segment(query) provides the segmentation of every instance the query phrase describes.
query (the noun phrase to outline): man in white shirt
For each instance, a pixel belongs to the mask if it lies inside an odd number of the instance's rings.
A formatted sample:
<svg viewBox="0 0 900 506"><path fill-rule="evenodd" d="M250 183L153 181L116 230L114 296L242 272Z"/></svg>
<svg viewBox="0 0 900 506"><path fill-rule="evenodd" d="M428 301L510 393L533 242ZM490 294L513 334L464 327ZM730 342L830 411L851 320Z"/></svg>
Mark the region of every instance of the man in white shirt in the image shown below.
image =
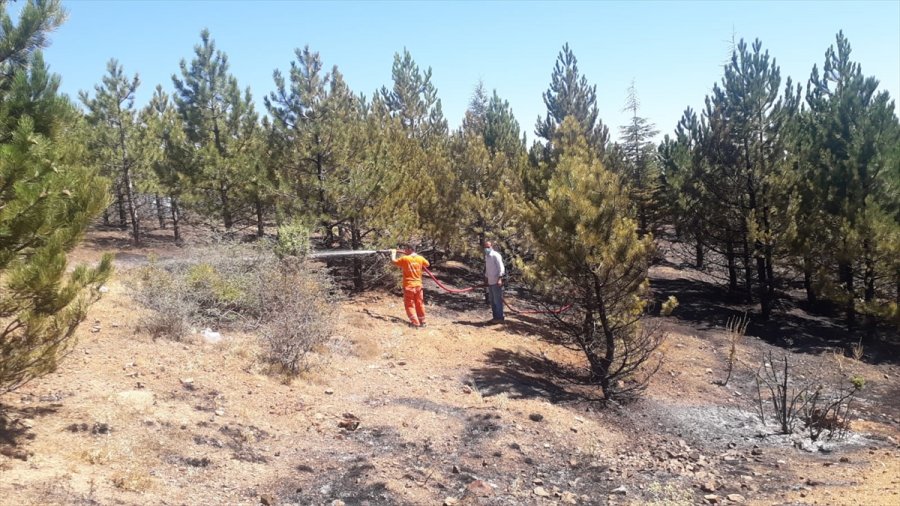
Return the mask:
<svg viewBox="0 0 900 506"><path fill-rule="evenodd" d="M504 321L503 300L503 283L502 279L505 273L505 269L502 257L499 253L492 248L492 243L488 241L484 242L485 262L485 276L487 281L489 298L492 311L492 319L489 323L499 323Z"/></svg>

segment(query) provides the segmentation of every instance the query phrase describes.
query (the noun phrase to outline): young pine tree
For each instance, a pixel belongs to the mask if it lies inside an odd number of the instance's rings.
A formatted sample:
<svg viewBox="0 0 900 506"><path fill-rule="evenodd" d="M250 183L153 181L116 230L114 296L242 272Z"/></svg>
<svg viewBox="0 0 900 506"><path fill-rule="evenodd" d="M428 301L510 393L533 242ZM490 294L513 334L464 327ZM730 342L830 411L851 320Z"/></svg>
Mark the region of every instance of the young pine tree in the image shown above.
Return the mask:
<svg viewBox="0 0 900 506"><path fill-rule="evenodd" d="M554 140L560 148L559 164L548 184L547 197L530 205L529 222L535 258L524 270L541 290L572 302L573 308L557 317L559 328L570 335L587 358L592 382L600 387L604 397L608 399L641 390L654 370L650 362L662 336L655 330L641 324L649 285L647 277L648 264L653 248L651 237L638 238L634 221L628 217L630 204L617 176L604 168L597 158L591 155L578 121L572 116L563 122Z"/></svg>
<svg viewBox="0 0 900 506"><path fill-rule="evenodd" d="M245 210L251 207L243 187L243 179L249 169L247 155L253 145L252 141L258 126L249 88L241 93L237 80L229 71L227 55L216 48L208 30L201 31L201 43L194 47L195 56L189 64L183 59L180 64L181 78L172 77L176 92L174 99L188 138L196 152L193 156L196 169L192 192L197 207L207 215L219 214L226 231L230 232Z"/></svg>
<svg viewBox="0 0 900 506"><path fill-rule="evenodd" d="M140 83L138 76L129 78L117 60L111 59L107 65L107 74L95 88L94 98L82 91L79 97L88 110L87 120L91 126L91 134L90 151L104 174L116 181L118 186L123 189L124 204L131 226L132 241L136 244L141 243L141 228L137 203L137 180L146 179L144 172L146 162L144 131L139 123L134 104L135 93Z"/></svg>
<svg viewBox="0 0 900 506"><path fill-rule="evenodd" d="M68 273L66 255L80 240L87 226L107 205L108 182L84 163L83 136L84 128L74 107L58 93L59 78L49 73L37 49L45 45L47 33L60 25L66 16L58 1L28 2L22 7L18 23L13 22L4 5L0 11L0 103L0 262L0 393L11 391L33 378L54 370L59 360L72 345L75 329L85 317L87 308L110 273L112 259L108 255L94 268L79 266Z"/></svg>

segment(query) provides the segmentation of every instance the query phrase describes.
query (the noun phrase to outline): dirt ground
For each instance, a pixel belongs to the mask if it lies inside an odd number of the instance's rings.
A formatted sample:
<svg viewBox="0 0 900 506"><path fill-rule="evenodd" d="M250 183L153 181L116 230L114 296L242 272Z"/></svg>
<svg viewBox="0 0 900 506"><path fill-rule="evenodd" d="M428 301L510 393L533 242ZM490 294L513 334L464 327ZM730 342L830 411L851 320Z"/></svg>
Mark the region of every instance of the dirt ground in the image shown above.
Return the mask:
<svg viewBox="0 0 900 506"><path fill-rule="evenodd" d="M661 298L674 293L683 305L662 322L669 335L663 347L664 362L642 400L625 406L603 406L594 399L599 392L578 382L571 370L581 365L581 356L552 342L546 322L537 317L511 315L505 325L487 326L490 311L478 294L448 295L426 282L427 329L407 328L399 295L374 291L345 301L336 331L316 370L290 382L264 374L254 335L225 333L222 343L208 344L198 335L184 342L155 340L135 329L141 310L130 298L127 271L155 257L190 255L190 248L174 248L161 230L143 249L131 248L120 231L94 231L72 257L74 261L95 262L103 251L114 252L118 271L78 332L79 343L57 371L0 398L4 415L0 428L0 504L206 505L211 504L388 505L637 504L900 505L900 358L873 346L862 362L846 358L846 367L867 380L854 412L851 434L843 441L814 445L797 437L780 436L757 420L753 373L766 353L789 354L803 372L834 366L827 346L839 324L791 306L792 329L751 328L738 348L739 365L726 388L715 383L724 377L727 349L721 314L742 310L717 295L716 288L685 268L667 264L652 268L652 281Z"/></svg>

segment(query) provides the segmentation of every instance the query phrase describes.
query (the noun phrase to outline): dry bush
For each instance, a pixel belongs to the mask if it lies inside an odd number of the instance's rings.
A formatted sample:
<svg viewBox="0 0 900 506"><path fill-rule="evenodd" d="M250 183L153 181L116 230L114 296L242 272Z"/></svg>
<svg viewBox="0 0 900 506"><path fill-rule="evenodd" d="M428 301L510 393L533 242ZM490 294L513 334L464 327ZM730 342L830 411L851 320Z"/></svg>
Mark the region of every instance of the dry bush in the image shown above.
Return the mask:
<svg viewBox="0 0 900 506"><path fill-rule="evenodd" d="M337 302L338 296L334 286L324 274L305 264L295 263L283 263L279 268L268 271L262 280L261 288L266 290L259 295L264 307L260 331L265 349L265 360L285 372L296 374L309 369L309 352L322 348L331 336L338 310Z"/></svg>
<svg viewBox="0 0 900 506"><path fill-rule="evenodd" d="M335 286L325 274L302 260L290 257L280 260L270 251L259 246L239 245L220 245L200 249L190 258L164 264L154 263L138 271L135 298L152 311L140 321L140 326L155 336L181 340L194 328L208 327L256 332L263 338L264 360L282 372L296 374L307 369L309 353L323 347L332 331L337 312L338 293Z"/></svg>

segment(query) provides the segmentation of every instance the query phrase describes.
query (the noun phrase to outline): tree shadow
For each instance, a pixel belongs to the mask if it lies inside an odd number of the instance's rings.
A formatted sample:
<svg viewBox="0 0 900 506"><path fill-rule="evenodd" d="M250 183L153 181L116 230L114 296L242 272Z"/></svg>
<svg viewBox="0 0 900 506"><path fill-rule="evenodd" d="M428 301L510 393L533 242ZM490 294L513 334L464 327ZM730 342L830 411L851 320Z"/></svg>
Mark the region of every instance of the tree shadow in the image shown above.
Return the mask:
<svg viewBox="0 0 900 506"><path fill-rule="evenodd" d="M30 431L28 426L21 422L24 419L34 419L56 413L62 404L52 404L45 406L34 406L22 408L15 408L0 404L0 450L4 447L16 447L24 440L33 440L35 437L34 433Z"/></svg>
<svg viewBox="0 0 900 506"><path fill-rule="evenodd" d="M591 396L582 388L586 383L586 377L577 371L565 367L548 359L529 352L516 352L498 348L488 352L488 366L472 369L470 378L482 396L488 397L506 393L510 398L519 399L544 398L554 403L580 401Z"/></svg>
<svg viewBox="0 0 900 506"><path fill-rule="evenodd" d="M839 319L806 311L807 307L785 295L778 300L778 307L768 321L762 320L758 313L758 307L745 304L741 298L729 292L726 288L712 283L696 280L655 278L651 280L655 295L655 311L669 295L674 294L678 299L679 305L672 315L674 320L688 323L694 328L702 330L723 329L729 319L747 313L751 319L745 335L755 336L770 344L804 354L817 354L834 349L847 350L861 340L865 351L864 361L875 365L883 363L900 363L900 356L897 352L898 344L890 339L891 329L881 328L868 335L864 332L849 332Z"/></svg>
<svg viewBox="0 0 900 506"><path fill-rule="evenodd" d="M367 308L366 307L363 311L366 315L372 318L389 323L406 325L409 323L408 321L398 317L390 315L384 315L374 312Z"/></svg>

